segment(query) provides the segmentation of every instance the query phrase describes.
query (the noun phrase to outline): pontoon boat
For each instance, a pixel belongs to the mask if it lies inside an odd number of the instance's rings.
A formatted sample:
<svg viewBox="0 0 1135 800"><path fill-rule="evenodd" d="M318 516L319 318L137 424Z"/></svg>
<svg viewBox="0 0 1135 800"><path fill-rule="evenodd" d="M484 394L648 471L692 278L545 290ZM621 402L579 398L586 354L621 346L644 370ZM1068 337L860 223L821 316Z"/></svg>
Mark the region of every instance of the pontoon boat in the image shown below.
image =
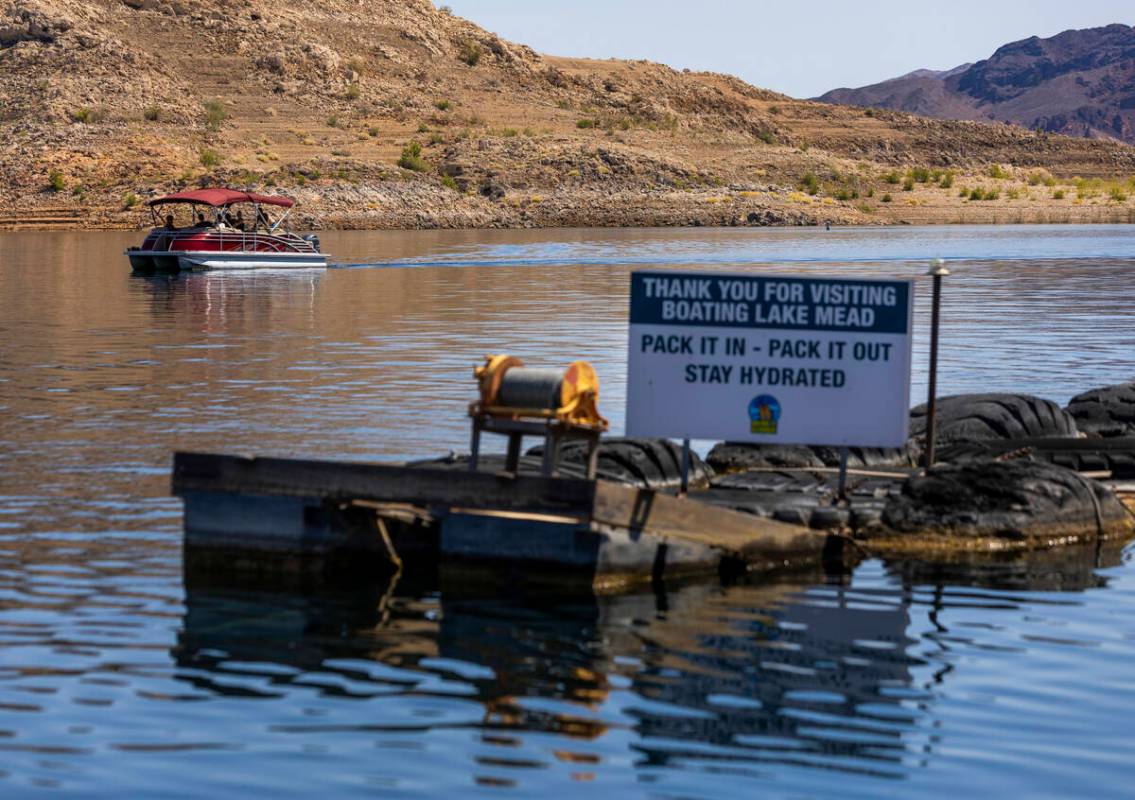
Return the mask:
<svg viewBox="0 0 1135 800"><path fill-rule="evenodd" d="M287 218L295 201L279 195L263 195L223 188L208 188L171 194L148 201L155 224L140 247L129 248L126 252L134 271L144 273L202 269L295 268L321 268L327 265L327 256L320 252L318 235L299 236L286 227ZM178 206L189 206L190 220L182 219L180 226L174 212ZM269 208L285 208L278 219L273 220ZM170 207L164 221L159 218L158 207ZM252 205L251 218L244 218L244 209L234 207Z"/></svg>

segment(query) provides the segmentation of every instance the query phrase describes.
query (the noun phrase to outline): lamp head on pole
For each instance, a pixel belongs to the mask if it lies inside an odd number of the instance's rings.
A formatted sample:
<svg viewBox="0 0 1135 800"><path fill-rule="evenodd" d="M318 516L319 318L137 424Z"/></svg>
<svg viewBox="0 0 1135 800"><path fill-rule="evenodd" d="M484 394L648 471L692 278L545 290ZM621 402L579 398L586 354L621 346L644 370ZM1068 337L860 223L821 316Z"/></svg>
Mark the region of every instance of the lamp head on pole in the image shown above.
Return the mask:
<svg viewBox="0 0 1135 800"><path fill-rule="evenodd" d="M944 259L937 259L931 263L930 268L927 274L933 277L944 277L950 274L950 272L946 266L946 263Z"/></svg>

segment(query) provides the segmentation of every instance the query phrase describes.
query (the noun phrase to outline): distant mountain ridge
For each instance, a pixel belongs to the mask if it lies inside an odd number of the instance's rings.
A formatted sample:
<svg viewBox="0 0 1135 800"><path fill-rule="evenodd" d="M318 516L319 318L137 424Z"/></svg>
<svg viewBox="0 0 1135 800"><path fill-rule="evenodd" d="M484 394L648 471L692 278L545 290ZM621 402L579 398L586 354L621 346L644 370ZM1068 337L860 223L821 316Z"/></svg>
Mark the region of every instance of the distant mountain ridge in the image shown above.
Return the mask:
<svg viewBox="0 0 1135 800"><path fill-rule="evenodd" d="M834 89L815 99L835 104L894 109L936 118L1010 122L1029 128L1082 137L1111 138L1135 145L1135 27L1114 23L1105 27L1066 31L1045 40L1036 36L1002 46L988 59L944 71L917 70L906 75L864 87Z"/></svg>

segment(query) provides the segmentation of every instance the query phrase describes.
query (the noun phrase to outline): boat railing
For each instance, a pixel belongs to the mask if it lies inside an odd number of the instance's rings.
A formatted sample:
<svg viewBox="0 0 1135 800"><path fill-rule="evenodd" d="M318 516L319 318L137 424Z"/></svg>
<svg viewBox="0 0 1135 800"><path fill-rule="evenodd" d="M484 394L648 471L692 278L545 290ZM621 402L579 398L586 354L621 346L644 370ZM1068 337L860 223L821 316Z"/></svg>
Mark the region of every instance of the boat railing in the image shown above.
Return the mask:
<svg viewBox="0 0 1135 800"><path fill-rule="evenodd" d="M186 239L197 239L203 232L208 234L210 239L219 240L224 250L227 244L239 244L237 250L245 251L270 250L274 252L315 252L314 245L296 234L288 233L275 234L257 231L224 230L195 228L197 229L175 230L159 229L158 236L152 249L156 251L171 251L175 242Z"/></svg>

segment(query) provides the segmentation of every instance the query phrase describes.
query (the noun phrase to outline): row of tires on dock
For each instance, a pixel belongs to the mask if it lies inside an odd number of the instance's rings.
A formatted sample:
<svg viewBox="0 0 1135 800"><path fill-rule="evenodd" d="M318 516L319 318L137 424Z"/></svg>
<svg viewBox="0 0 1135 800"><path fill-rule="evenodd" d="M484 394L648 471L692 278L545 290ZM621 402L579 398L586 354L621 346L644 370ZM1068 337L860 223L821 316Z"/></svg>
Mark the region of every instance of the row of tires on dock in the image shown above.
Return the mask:
<svg viewBox="0 0 1135 800"><path fill-rule="evenodd" d="M985 541L1079 536L1085 532L1109 536L1129 532L1133 518L1115 490L1130 481L1135 489L1135 386L1134 382L1085 391L1064 407L1046 399L1020 394L971 394L943 397L938 402L936 465L929 472L921 469L928 411L924 405L911 410L910 438L904 448L850 450L846 503L835 496L840 450L830 447L718 443L703 460L694 454L690 470L691 496L702 501L777 520L824 530L845 530L862 539L893 547L914 533ZM660 491L673 491L681 480L681 447L668 440L609 438L600 445L598 477ZM560 473L570 478L585 475L586 447L568 444L561 450ZM521 472L539 472L542 452L538 446L521 458ZM429 465L466 463L462 457L451 456ZM481 469L498 470L504 465L488 457Z"/></svg>

